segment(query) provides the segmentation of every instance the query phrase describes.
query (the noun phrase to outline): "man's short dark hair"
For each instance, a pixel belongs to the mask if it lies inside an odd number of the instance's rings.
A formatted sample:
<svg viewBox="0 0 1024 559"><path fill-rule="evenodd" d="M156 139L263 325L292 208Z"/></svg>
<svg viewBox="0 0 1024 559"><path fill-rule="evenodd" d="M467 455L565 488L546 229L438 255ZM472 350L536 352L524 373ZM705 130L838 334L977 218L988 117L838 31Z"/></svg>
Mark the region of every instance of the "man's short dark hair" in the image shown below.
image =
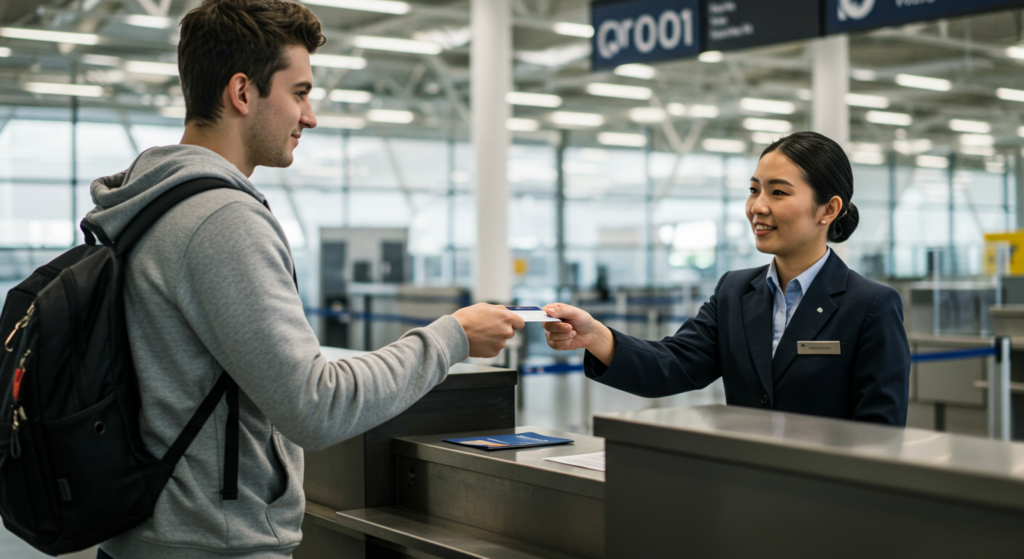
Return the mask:
<svg viewBox="0 0 1024 559"><path fill-rule="evenodd" d="M295 45L305 47L311 55L325 42L320 22L310 10L301 4L282 0L205 0L202 5L189 12L181 21L178 51L178 65L186 107L185 122L205 126L213 125L219 120L222 107L222 93L234 74L243 73L253 82L262 98L269 97L273 75L289 66L284 53L285 47Z"/></svg>

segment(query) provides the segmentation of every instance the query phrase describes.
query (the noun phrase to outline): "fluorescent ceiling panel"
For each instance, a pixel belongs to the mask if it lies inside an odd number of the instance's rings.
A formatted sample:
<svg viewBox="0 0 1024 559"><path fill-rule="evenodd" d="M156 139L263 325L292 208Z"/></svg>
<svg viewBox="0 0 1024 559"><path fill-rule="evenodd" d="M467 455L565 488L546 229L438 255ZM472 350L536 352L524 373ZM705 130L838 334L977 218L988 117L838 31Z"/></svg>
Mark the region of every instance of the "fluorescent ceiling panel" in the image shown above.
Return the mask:
<svg viewBox="0 0 1024 559"><path fill-rule="evenodd" d="M865 116L866 121L876 124L880 124L896 126L909 126L913 121L912 116L908 114L882 111L868 111Z"/></svg>
<svg viewBox="0 0 1024 559"><path fill-rule="evenodd" d="M640 100L647 100L651 98L653 94L652 90L646 87L604 83L590 83L585 88L586 92L592 95L598 96Z"/></svg>
<svg viewBox="0 0 1024 559"><path fill-rule="evenodd" d="M744 153L746 150L746 144L743 140L709 138L702 141L702 146L706 151L722 153Z"/></svg>
<svg viewBox="0 0 1024 559"><path fill-rule="evenodd" d="M544 107L547 108L555 108L560 107L563 101L561 96L550 94L512 91L506 94L506 101L510 104L514 105Z"/></svg>
<svg viewBox="0 0 1024 559"><path fill-rule="evenodd" d="M35 29L3 27L0 30L0 36L16 39L33 40L49 42L77 44L84 45L97 45L100 39L98 35L90 34L52 31Z"/></svg>
<svg viewBox="0 0 1024 559"><path fill-rule="evenodd" d="M664 122L667 118L666 111L658 107L638 107L629 110L629 118L634 122L642 124L654 124Z"/></svg>
<svg viewBox="0 0 1024 559"><path fill-rule="evenodd" d="M326 89L318 87L313 87L310 91L308 96L310 100L318 101L327 98L327 93Z"/></svg>
<svg viewBox="0 0 1024 559"><path fill-rule="evenodd" d="M310 56L310 62L312 66L325 67L343 69L362 69L366 67L367 63L366 58L340 55L322 54L314 54Z"/></svg>
<svg viewBox="0 0 1024 559"><path fill-rule="evenodd" d="M906 74L898 74L895 79L896 83L905 87L938 91L950 91L952 88L952 84L949 80Z"/></svg>
<svg viewBox="0 0 1024 559"><path fill-rule="evenodd" d="M893 143L893 149L897 152L904 155L917 155L928 151L933 148L933 143L927 139L918 139L916 140L895 140Z"/></svg>
<svg viewBox="0 0 1024 559"><path fill-rule="evenodd" d="M601 114L560 111L551 113L550 118L551 122L557 125L562 126L596 127L604 124L604 118Z"/></svg>
<svg viewBox="0 0 1024 559"><path fill-rule="evenodd" d="M439 54L444 49L437 43L385 37L367 36L358 36L352 39L352 44L357 47L366 49L417 54L434 55Z"/></svg>
<svg viewBox="0 0 1024 559"><path fill-rule="evenodd" d="M162 107L158 109L158 113L162 116L168 118L184 119L186 115L186 108L179 106L170 106L166 107Z"/></svg>
<svg viewBox="0 0 1024 559"><path fill-rule="evenodd" d="M666 110L671 116L681 117L686 116L687 112L687 106L681 103L670 103L666 106Z"/></svg>
<svg viewBox="0 0 1024 559"><path fill-rule="evenodd" d="M648 65L636 63L619 65L614 70L614 74L621 76L649 80L653 79L658 74L654 67Z"/></svg>
<svg viewBox="0 0 1024 559"><path fill-rule="evenodd" d="M598 134L597 139L599 144L611 146L636 147L644 147L647 143L647 138L644 134L628 133L604 132Z"/></svg>
<svg viewBox="0 0 1024 559"><path fill-rule="evenodd" d="M1024 47L1015 46L1007 48L1006 53L1007 56L1012 58L1019 59L1024 59Z"/></svg>
<svg viewBox="0 0 1024 559"><path fill-rule="evenodd" d="M751 139L755 144L769 145L775 142L779 137L779 136L773 134L768 132L755 132L751 135Z"/></svg>
<svg viewBox="0 0 1024 559"><path fill-rule="evenodd" d="M12 52L10 48L4 47L0 47L0 57L10 57Z"/></svg>
<svg viewBox="0 0 1024 559"><path fill-rule="evenodd" d="M865 94L849 93L845 95L845 101L847 105L861 107L876 109L887 109L890 105L889 99L883 96L871 95Z"/></svg>
<svg viewBox="0 0 1024 559"><path fill-rule="evenodd" d="M20 85L25 90L34 93L43 94L72 96L89 97L102 97L104 93L101 86L90 85L70 84L53 83L43 82L28 82Z"/></svg>
<svg viewBox="0 0 1024 559"><path fill-rule="evenodd" d="M994 136L983 134L964 134L960 136L959 141L962 146L995 146L995 140Z"/></svg>
<svg viewBox="0 0 1024 559"><path fill-rule="evenodd" d="M382 13L400 15L408 13L412 6L407 2L388 0L303 0L305 4L324 6L344 9Z"/></svg>
<svg viewBox="0 0 1024 559"><path fill-rule="evenodd" d="M886 158L884 154L871 151L856 151L851 154L850 159L852 163L866 165L881 165L885 163Z"/></svg>
<svg viewBox="0 0 1024 559"><path fill-rule="evenodd" d="M996 90L996 94L1000 99L1020 102L1024 102L1024 90L1020 90L1007 88L1000 88Z"/></svg>
<svg viewBox="0 0 1024 559"><path fill-rule="evenodd" d="M920 155L915 158L916 165L920 167L942 169L946 169L949 165L948 157L928 155Z"/></svg>
<svg viewBox="0 0 1024 559"><path fill-rule="evenodd" d="M124 20L127 24L138 27L158 29L168 29L174 25L173 19L166 17L143 15L132 15L127 15Z"/></svg>
<svg viewBox="0 0 1024 559"><path fill-rule="evenodd" d="M977 134L988 134L991 130L991 126L988 122L958 119L953 119L949 121L949 126L951 130L959 132Z"/></svg>
<svg viewBox="0 0 1024 559"><path fill-rule="evenodd" d="M366 123L365 119L357 117L342 115L321 115L317 117L317 127L336 129L361 129L365 127Z"/></svg>
<svg viewBox="0 0 1024 559"><path fill-rule="evenodd" d="M688 108L687 113L691 118L704 118L711 119L719 117L720 112L717 106L713 105L693 105Z"/></svg>
<svg viewBox="0 0 1024 559"><path fill-rule="evenodd" d="M701 53L698 57L698 61L706 63L721 63L724 59L724 54L720 51L708 51Z"/></svg>
<svg viewBox="0 0 1024 559"><path fill-rule="evenodd" d="M370 121L382 123L408 124L414 120L415 116L411 111L399 110L373 109L367 112L367 117Z"/></svg>
<svg viewBox="0 0 1024 559"><path fill-rule="evenodd" d="M594 37L594 29L591 25L566 22L556 22L552 28L555 33L565 36L588 38Z"/></svg>
<svg viewBox="0 0 1024 559"><path fill-rule="evenodd" d="M789 121L772 119L748 118L743 120L743 127L748 130L752 131L771 132L783 134L792 131L793 126Z"/></svg>
<svg viewBox="0 0 1024 559"><path fill-rule="evenodd" d="M127 72L171 76L179 76L177 64L143 61L126 61L124 67Z"/></svg>
<svg viewBox="0 0 1024 559"><path fill-rule="evenodd" d="M506 120L506 129L510 131L521 132L533 132L539 130L540 126L540 122L534 119L516 118L510 118Z"/></svg>
<svg viewBox="0 0 1024 559"><path fill-rule="evenodd" d="M795 113L797 107L792 102L752 98L742 98L739 104L741 109L746 111L776 114L789 115Z"/></svg>
<svg viewBox="0 0 1024 559"><path fill-rule="evenodd" d="M335 89L330 92L329 99L333 102L339 102L361 104L370 103L373 97L373 96L370 92L358 90L353 90Z"/></svg>

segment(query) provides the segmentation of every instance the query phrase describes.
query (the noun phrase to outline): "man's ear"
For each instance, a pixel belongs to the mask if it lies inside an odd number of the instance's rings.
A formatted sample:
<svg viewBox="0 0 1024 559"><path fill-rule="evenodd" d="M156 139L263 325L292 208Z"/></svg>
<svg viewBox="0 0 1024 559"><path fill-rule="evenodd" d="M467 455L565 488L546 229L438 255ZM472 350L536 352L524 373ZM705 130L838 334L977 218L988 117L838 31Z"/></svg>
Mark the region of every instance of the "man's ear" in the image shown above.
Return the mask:
<svg viewBox="0 0 1024 559"><path fill-rule="evenodd" d="M239 114L243 116L247 116L251 108L250 104L255 95L254 84L244 73L237 73L231 77L225 91L226 105L229 109L233 108Z"/></svg>

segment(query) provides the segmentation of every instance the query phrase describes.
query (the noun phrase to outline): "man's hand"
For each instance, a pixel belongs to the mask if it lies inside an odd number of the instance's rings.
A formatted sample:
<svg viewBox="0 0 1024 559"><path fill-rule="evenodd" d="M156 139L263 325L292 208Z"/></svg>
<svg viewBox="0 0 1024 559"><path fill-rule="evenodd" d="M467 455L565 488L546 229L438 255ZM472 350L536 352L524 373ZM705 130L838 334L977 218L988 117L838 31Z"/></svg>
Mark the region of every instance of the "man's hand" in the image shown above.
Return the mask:
<svg viewBox="0 0 1024 559"><path fill-rule="evenodd" d="M584 310L568 305L556 303L547 305L542 309L550 316L561 319L562 323L554 322L544 323L545 334L549 345L552 349L565 351L582 349L586 349L606 365L610 365L614 352L614 337L611 331Z"/></svg>
<svg viewBox="0 0 1024 559"><path fill-rule="evenodd" d="M517 330L521 329L526 325L523 319L503 306L480 303L457 311L451 315L460 322L468 338L470 347L470 357L495 357L506 345L507 340L512 338Z"/></svg>

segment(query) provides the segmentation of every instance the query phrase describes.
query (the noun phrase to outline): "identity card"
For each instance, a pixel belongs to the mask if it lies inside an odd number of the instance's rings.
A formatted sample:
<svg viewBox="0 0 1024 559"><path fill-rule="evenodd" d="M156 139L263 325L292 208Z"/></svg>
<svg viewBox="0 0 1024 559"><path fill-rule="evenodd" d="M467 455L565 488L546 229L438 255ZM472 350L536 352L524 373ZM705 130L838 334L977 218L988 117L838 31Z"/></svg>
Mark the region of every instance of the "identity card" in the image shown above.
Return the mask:
<svg viewBox="0 0 1024 559"><path fill-rule="evenodd" d="M560 319L548 316L542 308L538 307L506 307L507 309L520 316L526 322L562 322L562 320Z"/></svg>

